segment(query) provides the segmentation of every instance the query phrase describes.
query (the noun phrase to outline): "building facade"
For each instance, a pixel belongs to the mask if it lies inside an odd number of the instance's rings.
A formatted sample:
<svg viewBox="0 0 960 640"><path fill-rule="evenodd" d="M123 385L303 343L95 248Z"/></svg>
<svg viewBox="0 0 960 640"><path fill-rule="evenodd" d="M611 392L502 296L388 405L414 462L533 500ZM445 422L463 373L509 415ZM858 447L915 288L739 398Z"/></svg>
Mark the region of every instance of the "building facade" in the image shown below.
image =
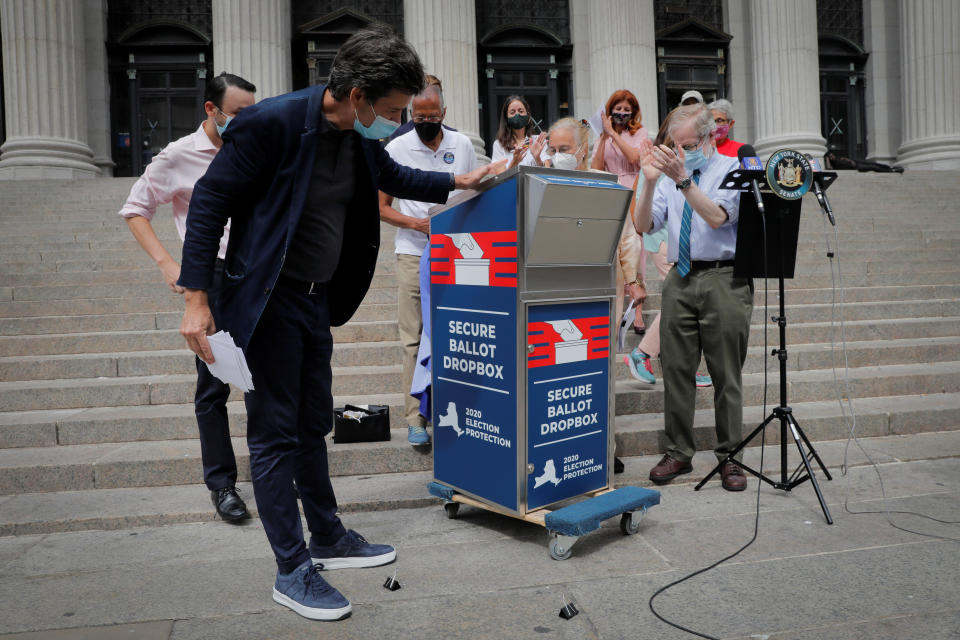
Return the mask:
<svg viewBox="0 0 960 640"><path fill-rule="evenodd" d="M355 0L0 0L0 143L0 179L139 175L152 157L169 142L192 131L203 117L202 94L206 78L225 69L257 84L259 99L324 82L336 50L353 32L377 21L403 33L419 52L427 70L443 79L449 124L469 135L480 155L488 153L497 127L498 109L510 94L524 95L544 129L560 116L590 117L616 89L629 88L639 99L644 123L651 132L687 89L698 89L707 100L724 97L735 103L734 139L752 143L762 157L785 146L822 156L828 148L839 155L926 169L960 169L960 57L955 34L960 31L960 3L945 0Z"/></svg>

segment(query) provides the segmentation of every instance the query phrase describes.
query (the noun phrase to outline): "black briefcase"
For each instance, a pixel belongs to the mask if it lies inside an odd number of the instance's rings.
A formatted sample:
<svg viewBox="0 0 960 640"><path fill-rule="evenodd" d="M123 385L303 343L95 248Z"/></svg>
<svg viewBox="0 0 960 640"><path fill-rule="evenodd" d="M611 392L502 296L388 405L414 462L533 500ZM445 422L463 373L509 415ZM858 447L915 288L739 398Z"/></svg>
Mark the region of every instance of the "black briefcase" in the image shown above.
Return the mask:
<svg viewBox="0 0 960 640"><path fill-rule="evenodd" d="M348 404L341 408L334 408L335 425L334 423L333 441L337 443L366 442L386 441L390 440L390 428L389 407L385 405L368 405L366 409ZM364 414L358 419L343 416L345 411L356 411Z"/></svg>

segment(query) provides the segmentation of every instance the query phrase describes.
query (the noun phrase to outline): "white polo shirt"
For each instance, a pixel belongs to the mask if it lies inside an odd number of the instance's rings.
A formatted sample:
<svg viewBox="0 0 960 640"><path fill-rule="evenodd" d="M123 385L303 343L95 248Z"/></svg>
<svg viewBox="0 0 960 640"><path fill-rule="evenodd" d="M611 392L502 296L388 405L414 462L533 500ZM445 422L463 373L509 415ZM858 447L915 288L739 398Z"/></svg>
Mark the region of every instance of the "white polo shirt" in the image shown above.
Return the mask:
<svg viewBox="0 0 960 640"><path fill-rule="evenodd" d="M476 168L477 162L473 146L468 137L458 132L443 129L443 136L437 150L433 151L422 142L414 129L394 139L386 146L386 150L395 162L407 166L427 171L435 171L451 173L458 175L470 172ZM428 240L428 235L412 229L400 228L396 232L395 245L397 254L421 256ZM428 210L435 204L394 198L393 207L402 214L421 219L428 217ZM449 197L453 197L459 190L450 191Z"/></svg>

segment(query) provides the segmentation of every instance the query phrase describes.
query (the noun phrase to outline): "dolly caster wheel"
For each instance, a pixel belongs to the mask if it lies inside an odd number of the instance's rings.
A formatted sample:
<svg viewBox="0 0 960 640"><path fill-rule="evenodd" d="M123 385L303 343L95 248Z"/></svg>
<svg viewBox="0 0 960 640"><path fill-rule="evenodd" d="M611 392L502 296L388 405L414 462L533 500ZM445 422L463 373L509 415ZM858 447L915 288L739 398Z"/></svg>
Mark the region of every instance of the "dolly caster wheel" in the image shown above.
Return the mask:
<svg viewBox="0 0 960 640"><path fill-rule="evenodd" d="M639 524L640 518L639 516L635 517L633 513L625 513L621 515L620 526L621 531L626 535L635 535L639 530Z"/></svg>
<svg viewBox="0 0 960 640"><path fill-rule="evenodd" d="M572 554L572 548L564 548L559 540L552 539L549 546L549 551L552 558L559 561L568 559Z"/></svg>

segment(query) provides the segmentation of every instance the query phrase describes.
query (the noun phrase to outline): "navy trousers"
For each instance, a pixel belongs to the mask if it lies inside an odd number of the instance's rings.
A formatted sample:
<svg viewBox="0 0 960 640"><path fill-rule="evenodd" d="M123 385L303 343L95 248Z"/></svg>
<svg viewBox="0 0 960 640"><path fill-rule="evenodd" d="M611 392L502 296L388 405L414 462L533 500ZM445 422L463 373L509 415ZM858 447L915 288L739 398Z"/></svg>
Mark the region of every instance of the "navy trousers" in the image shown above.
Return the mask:
<svg viewBox="0 0 960 640"><path fill-rule="evenodd" d="M230 391L229 385L222 382L210 373L207 367L200 359L196 357L196 365L198 376L195 397L195 413L198 425L205 484L211 491L236 485L237 477L237 466L230 436L226 405ZM218 259L212 286L208 291L208 302L219 330L219 316L217 306L217 300L222 283L223 273L223 263Z"/></svg>
<svg viewBox="0 0 960 640"><path fill-rule="evenodd" d="M337 503L330 480L325 437L333 427L333 411L331 359L333 344L326 291L308 295L306 288L281 277L274 289L249 344L246 354L255 389L245 395L248 418L247 435L254 492L261 520L281 572L288 573L310 558L304 537L294 484L295 480L313 543L323 546L333 544L346 533L337 513Z"/></svg>

